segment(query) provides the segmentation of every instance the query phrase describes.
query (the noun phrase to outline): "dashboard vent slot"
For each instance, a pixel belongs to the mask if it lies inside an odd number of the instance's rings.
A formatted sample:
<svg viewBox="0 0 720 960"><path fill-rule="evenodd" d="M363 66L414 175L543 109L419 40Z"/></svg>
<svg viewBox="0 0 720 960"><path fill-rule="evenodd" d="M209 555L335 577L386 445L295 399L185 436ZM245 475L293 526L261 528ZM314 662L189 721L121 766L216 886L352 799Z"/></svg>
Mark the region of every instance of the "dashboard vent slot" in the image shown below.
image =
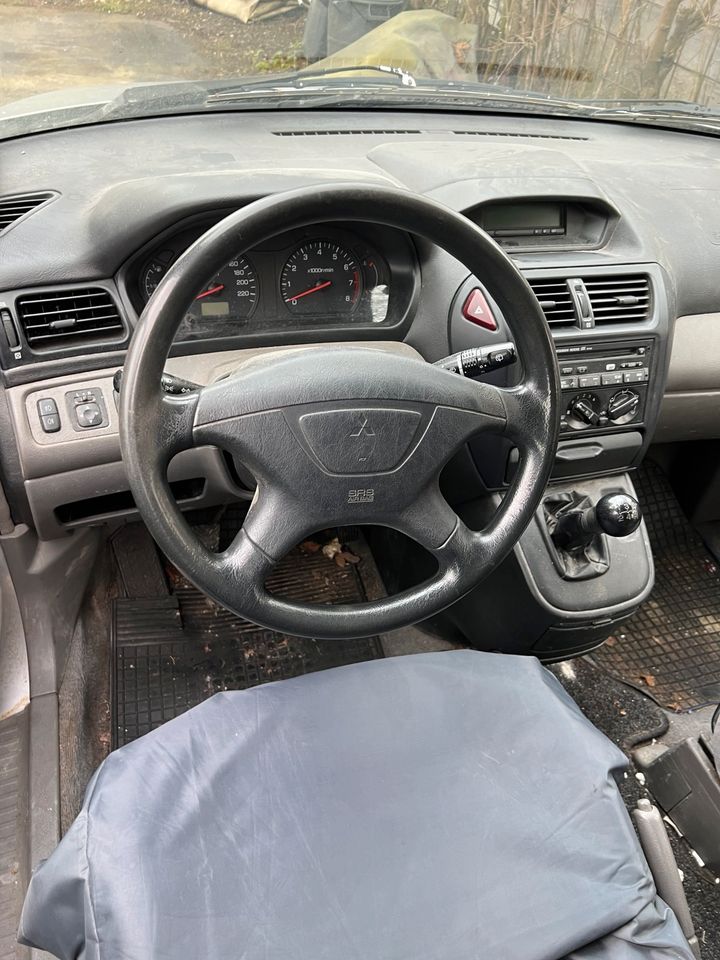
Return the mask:
<svg viewBox="0 0 720 960"><path fill-rule="evenodd" d="M299 130L277 131L272 132L274 136L285 137L306 137L329 136L381 136L404 135L417 135L425 132L418 129L399 129L314 129Z"/></svg>
<svg viewBox="0 0 720 960"><path fill-rule="evenodd" d="M57 194L48 191L0 197L0 234L6 230L13 224L53 198Z"/></svg>
<svg viewBox="0 0 720 960"><path fill-rule="evenodd" d="M125 327L113 298L108 290L97 287L74 289L24 295L16 299L16 308L29 347L38 349L62 346L72 346L82 341L117 339L117 334L124 334Z"/></svg>
<svg viewBox="0 0 720 960"><path fill-rule="evenodd" d="M641 322L649 319L651 312L651 290L648 275L611 275L607 276L583 278L594 316L596 326L618 322Z"/></svg>
<svg viewBox="0 0 720 960"><path fill-rule="evenodd" d="M588 141L590 138L586 136L530 133L524 133L504 131L470 130L453 130L453 134L459 136L499 137L504 138L538 139L545 140L580 141Z"/></svg>
<svg viewBox="0 0 720 960"><path fill-rule="evenodd" d="M566 280L560 278L556 279L544 278L527 280L538 300L548 322L552 326L574 326L576 322L576 313L574 301Z"/></svg>

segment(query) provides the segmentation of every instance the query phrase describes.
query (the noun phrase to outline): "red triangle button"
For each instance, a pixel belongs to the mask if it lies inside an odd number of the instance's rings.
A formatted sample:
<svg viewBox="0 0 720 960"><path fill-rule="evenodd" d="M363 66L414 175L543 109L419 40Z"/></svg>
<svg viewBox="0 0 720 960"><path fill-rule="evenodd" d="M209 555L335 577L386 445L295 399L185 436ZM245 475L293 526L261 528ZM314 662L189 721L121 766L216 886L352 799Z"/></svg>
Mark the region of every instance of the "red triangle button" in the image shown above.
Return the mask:
<svg viewBox="0 0 720 960"><path fill-rule="evenodd" d="M479 288L475 288L468 295L462 308L462 315L469 321L489 330L494 331L498 329L497 323L490 307L483 293Z"/></svg>

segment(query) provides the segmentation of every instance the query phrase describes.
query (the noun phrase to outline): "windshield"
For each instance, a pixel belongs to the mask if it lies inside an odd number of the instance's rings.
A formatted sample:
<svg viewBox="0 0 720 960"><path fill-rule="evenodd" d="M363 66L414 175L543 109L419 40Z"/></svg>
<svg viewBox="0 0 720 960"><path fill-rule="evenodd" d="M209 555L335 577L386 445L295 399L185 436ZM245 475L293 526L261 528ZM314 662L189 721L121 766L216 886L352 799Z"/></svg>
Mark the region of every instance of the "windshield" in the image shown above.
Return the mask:
<svg viewBox="0 0 720 960"><path fill-rule="evenodd" d="M394 108L493 109L666 121L690 128L699 124L712 133L720 127L720 0L266 0L21 0L0 5L0 137L68 124L191 110L388 105Z"/></svg>

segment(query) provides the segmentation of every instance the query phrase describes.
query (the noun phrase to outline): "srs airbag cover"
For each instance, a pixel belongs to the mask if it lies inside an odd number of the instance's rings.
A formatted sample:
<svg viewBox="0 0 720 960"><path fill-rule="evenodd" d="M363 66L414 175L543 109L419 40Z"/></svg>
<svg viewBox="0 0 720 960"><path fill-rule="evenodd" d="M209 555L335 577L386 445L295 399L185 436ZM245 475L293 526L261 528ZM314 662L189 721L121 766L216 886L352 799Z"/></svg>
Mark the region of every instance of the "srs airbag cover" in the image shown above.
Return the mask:
<svg viewBox="0 0 720 960"><path fill-rule="evenodd" d="M534 660L465 651L376 660L238 692L222 693L108 757L90 784L81 814L52 856L35 871L20 923L22 940L66 958L85 960L241 960L559 960L693 959L673 915L657 896L614 779L625 763L623 755L584 718L553 677Z"/></svg>

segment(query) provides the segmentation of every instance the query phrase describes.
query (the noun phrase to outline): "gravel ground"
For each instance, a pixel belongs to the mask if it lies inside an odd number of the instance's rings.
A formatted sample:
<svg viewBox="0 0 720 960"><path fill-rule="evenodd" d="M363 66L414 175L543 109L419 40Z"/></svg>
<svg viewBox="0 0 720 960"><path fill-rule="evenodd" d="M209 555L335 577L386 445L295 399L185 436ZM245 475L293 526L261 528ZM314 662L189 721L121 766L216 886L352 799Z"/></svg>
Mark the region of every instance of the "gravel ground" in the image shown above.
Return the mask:
<svg viewBox="0 0 720 960"><path fill-rule="evenodd" d="M89 84L166 79L199 79L240 76L267 70L292 68L299 53L305 17L303 9L270 20L248 24L197 5L190 0L20 0L1 0L7 15L3 22L4 44L18 61L26 54L34 57L37 65L11 98L7 88L0 96L0 102L72 84L56 63L63 57L73 67L85 57L89 63L87 76L72 75L73 84ZM129 71L127 63L111 51L98 50L97 44L79 38L76 49L57 41L45 71L35 45L19 32L19 24L37 16L38 34L46 24L49 28L58 15L66 15L63 23L72 22L72 13L84 14L80 19L97 18L98 27L106 26L102 34L112 30L114 25L137 29L136 21L153 21L164 26L179 50L169 70L167 62L153 70L152 52L144 64L134 64L134 71ZM18 23L18 34L13 48L13 21ZM98 63L103 58L102 71L108 75L99 80ZM44 43L54 43L52 35L43 37ZM0 62L0 80L5 75ZM13 76L10 62L10 81Z"/></svg>

